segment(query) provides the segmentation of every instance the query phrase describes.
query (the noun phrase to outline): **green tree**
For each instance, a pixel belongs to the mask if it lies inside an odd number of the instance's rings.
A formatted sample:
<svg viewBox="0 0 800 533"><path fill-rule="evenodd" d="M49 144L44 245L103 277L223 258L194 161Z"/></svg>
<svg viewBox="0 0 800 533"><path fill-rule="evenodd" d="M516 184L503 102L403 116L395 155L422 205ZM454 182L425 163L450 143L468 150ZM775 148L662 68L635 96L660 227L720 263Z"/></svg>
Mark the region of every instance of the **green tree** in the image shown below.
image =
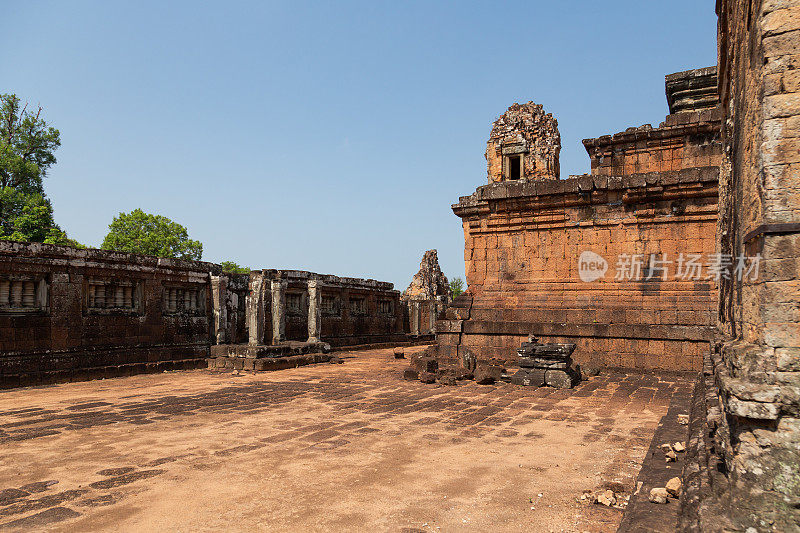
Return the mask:
<svg viewBox="0 0 800 533"><path fill-rule="evenodd" d="M146 213L139 208L129 213L120 213L109 226L109 232L102 244L103 249L174 258L200 260L202 255L202 243L189 239L187 229L183 226L163 216Z"/></svg>
<svg viewBox="0 0 800 533"><path fill-rule="evenodd" d="M453 300L465 291L463 289L464 284L461 278L456 277L451 280L449 284L450 293L451 295L451 299Z"/></svg>
<svg viewBox="0 0 800 533"><path fill-rule="evenodd" d="M223 272L235 274L246 274L250 272L249 268L241 266L236 263L232 261L223 261L219 263Z"/></svg>
<svg viewBox="0 0 800 533"><path fill-rule="evenodd" d="M11 188L0 189L0 201L5 205L7 229L5 225L0 225L0 240L6 240L28 242L42 242L48 244L68 245L83 248L84 246L69 238L54 222L52 204L43 195L36 193L25 194ZM5 233L8 229L11 233Z"/></svg>
<svg viewBox="0 0 800 533"><path fill-rule="evenodd" d="M7 240L40 242L81 246L70 238L55 224L52 206L44 194L43 181L48 169L56 162L54 152L60 145L59 131L49 126L41 117L42 108L38 107L35 113L28 110L27 104L23 105L18 97L12 94L1 94L0 99L0 239Z"/></svg>

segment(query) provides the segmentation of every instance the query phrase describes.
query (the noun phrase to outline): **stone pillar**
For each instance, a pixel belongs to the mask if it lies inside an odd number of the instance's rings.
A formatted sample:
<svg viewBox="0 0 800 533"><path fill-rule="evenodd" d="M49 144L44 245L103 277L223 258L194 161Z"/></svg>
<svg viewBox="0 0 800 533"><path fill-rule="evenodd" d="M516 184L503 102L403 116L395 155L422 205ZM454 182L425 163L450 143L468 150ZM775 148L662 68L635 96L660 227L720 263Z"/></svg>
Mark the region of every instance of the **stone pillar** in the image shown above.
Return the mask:
<svg viewBox="0 0 800 533"><path fill-rule="evenodd" d="M271 282L272 306L273 335L271 344L276 345L285 341L285 299L286 289L288 284L287 280L281 279L273 279Z"/></svg>
<svg viewBox="0 0 800 533"><path fill-rule="evenodd" d="M420 306L418 301L413 300L409 302L410 306L410 323L411 334L417 336L420 334L420 323L421 319L420 312Z"/></svg>
<svg viewBox="0 0 800 533"><path fill-rule="evenodd" d="M308 343L321 342L321 295L319 289L320 284L318 280L308 280L308 296L309 300L308 311Z"/></svg>
<svg viewBox="0 0 800 533"><path fill-rule="evenodd" d="M226 304L227 296L227 284L228 278L225 276L216 276L210 275L212 309L213 313L213 330L217 345L229 342L227 331L227 308Z"/></svg>
<svg viewBox="0 0 800 533"><path fill-rule="evenodd" d="M264 296L265 288L265 282L263 273L259 272L253 272L250 277L249 286L249 295L247 303L247 321L249 332L249 344L254 345L261 345L265 344L265 300Z"/></svg>
<svg viewBox="0 0 800 533"><path fill-rule="evenodd" d="M436 330L436 323L438 307L438 301L434 299L429 301L429 329L428 334L435 334Z"/></svg>

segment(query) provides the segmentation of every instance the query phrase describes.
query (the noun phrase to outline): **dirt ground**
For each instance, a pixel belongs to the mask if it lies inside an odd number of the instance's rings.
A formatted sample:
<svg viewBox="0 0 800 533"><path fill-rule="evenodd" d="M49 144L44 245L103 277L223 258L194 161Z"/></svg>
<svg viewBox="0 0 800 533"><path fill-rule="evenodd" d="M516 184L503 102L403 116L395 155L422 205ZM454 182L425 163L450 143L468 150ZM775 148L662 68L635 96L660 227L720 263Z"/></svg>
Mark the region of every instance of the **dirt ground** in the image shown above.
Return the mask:
<svg viewBox="0 0 800 533"><path fill-rule="evenodd" d="M237 375L203 370L146 375L0 392L0 529L71 531L493 531L615 531L623 511L580 501L581 493L616 481L630 491L655 429L675 393L687 394L689 382L674 376L604 373L570 391L460 382L455 388L403 381L400 374L407 361L393 359L391 349L344 353L344 365L325 364L267 373ZM423 348L406 348L407 355Z"/></svg>

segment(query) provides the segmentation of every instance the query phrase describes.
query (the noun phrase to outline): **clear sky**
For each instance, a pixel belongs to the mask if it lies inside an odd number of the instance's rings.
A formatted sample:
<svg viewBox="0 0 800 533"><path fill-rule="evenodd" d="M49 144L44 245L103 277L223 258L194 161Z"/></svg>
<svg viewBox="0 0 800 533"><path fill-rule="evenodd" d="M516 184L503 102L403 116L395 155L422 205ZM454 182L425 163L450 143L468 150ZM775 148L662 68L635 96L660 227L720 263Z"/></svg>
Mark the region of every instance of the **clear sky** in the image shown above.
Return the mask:
<svg viewBox="0 0 800 533"><path fill-rule="evenodd" d="M61 131L62 145L45 187L54 204L56 220L70 236L90 246L99 246L114 215L137 208L173 218L204 244L203 260L232 260L252 268L291 268L392 281L402 291L410 281L425 250L437 247L441 265L448 277L464 276L462 228L449 206L486 182L485 145L492 121L514 102L535 101L557 117L562 138L561 177L590 171L582 140L650 122L655 126L667 115L663 76L668 73L716 64L716 20L713 0L580 0L500 2L342 2L58 1L4 1L0 21L0 89L44 107L44 118Z"/></svg>

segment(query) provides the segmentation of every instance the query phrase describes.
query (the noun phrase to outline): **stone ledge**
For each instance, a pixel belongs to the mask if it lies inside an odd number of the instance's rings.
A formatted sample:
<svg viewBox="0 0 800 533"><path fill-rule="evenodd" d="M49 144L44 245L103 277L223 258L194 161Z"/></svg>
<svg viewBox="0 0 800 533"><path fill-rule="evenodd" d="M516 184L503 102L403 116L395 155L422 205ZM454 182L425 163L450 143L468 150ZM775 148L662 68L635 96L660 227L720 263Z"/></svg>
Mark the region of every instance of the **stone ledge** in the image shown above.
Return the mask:
<svg viewBox="0 0 800 533"><path fill-rule="evenodd" d="M89 248L82 249L65 246L36 243L26 243L7 241L0 241L0 259L8 258L12 261L18 258L52 260L61 260L65 264L73 265L102 266L119 267L120 264L128 266L133 265L149 269L169 269L185 271L197 271L205 273L220 274L221 266L209 262L157 257L145 255Z"/></svg>
<svg viewBox="0 0 800 533"><path fill-rule="evenodd" d="M713 187L705 194L716 197L716 185L719 179L719 166L709 166L681 170L633 174L622 177L581 175L562 180L537 180L509 181L495 183L478 187L472 195L460 197L459 203L451 206L457 216L466 216L472 209L488 206L488 202L510 199L571 195L580 197L594 192L617 191L632 193L640 190L646 193L649 187L675 187L674 194L681 194L682 188L696 186L684 192L692 198L700 194L696 189L697 185ZM663 196L663 189L654 191Z"/></svg>
<svg viewBox="0 0 800 533"><path fill-rule="evenodd" d="M328 343L318 342L296 342L290 341L279 345L224 344L211 346L210 353L212 357L220 358L247 358L251 359L270 358L277 358L315 353L327 353L331 351L331 347Z"/></svg>
<svg viewBox="0 0 800 533"><path fill-rule="evenodd" d="M460 333L478 335L514 335L527 337L531 333L538 335L550 337L584 337L607 338L623 338L657 340L676 340L702 342L709 342L714 338L714 326L695 326L663 325L653 326L638 324L627 324L569 323L563 324L553 323L465 320L461 329L456 325L446 324L459 321L437 321L437 330L441 322L443 328L453 329L452 333ZM449 332L442 328L441 332Z"/></svg>

